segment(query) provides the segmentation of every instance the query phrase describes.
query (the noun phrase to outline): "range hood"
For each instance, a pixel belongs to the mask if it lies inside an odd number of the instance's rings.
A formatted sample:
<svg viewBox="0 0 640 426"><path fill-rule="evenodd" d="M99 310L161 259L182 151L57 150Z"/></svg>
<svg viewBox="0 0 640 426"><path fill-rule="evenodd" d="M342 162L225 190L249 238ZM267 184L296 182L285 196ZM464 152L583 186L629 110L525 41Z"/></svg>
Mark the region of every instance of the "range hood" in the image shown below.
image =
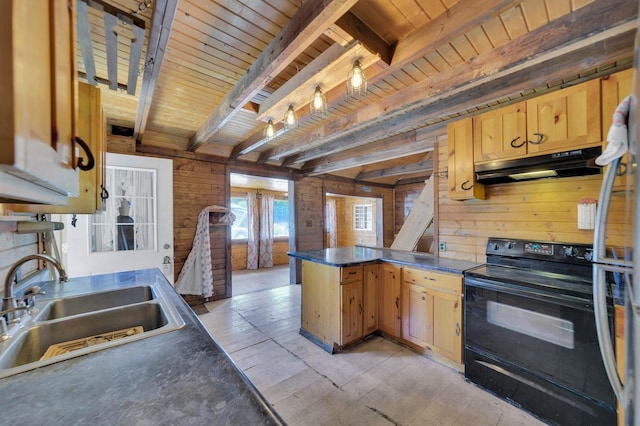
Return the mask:
<svg viewBox="0 0 640 426"><path fill-rule="evenodd" d="M601 168L595 164L595 160L602 152L602 147L591 147L593 148L580 149L517 159L499 160L475 165L476 180L486 185L552 177L560 177L590 175L601 173Z"/></svg>

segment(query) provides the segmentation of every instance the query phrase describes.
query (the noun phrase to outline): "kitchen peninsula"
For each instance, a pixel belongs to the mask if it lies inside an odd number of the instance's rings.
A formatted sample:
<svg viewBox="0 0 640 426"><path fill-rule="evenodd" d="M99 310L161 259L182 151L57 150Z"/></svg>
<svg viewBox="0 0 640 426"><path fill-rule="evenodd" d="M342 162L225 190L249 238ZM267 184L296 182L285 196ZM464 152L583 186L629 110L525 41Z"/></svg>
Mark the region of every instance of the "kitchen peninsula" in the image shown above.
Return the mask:
<svg viewBox="0 0 640 426"><path fill-rule="evenodd" d="M284 424L280 418L206 330L192 310L174 290L157 268L71 279L63 284L48 282L42 286L47 298L54 297L65 289L85 294L112 289L121 289L135 286L156 285L160 287L185 324L178 329L83 355L0 379L1 386L0 401L4 417L14 425L44 424L55 425L79 424L110 425L151 424ZM44 308L46 301L38 298L37 304ZM115 308L112 314L118 316L121 311Z"/></svg>
<svg viewBox="0 0 640 426"><path fill-rule="evenodd" d="M420 353L432 355L439 360L460 369L462 365L463 301L462 272L479 265L471 262L439 258L426 254L387 249L356 246L296 252L290 252L289 256L302 260L302 300L300 333L330 353L338 352L375 332L381 332L386 336L409 346Z"/></svg>

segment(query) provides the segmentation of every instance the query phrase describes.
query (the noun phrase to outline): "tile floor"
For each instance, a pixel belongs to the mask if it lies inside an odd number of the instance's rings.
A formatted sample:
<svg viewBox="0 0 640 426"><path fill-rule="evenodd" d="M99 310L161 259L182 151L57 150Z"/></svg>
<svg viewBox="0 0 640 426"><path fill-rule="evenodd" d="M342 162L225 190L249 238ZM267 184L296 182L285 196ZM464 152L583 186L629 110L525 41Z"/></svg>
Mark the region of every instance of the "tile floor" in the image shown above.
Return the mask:
<svg viewBox="0 0 640 426"><path fill-rule="evenodd" d="M210 312L199 316L202 322L275 409L289 425L542 425L537 419L467 382L460 373L379 336L375 336L343 354L330 355L300 335L300 286L284 285L205 304Z"/></svg>

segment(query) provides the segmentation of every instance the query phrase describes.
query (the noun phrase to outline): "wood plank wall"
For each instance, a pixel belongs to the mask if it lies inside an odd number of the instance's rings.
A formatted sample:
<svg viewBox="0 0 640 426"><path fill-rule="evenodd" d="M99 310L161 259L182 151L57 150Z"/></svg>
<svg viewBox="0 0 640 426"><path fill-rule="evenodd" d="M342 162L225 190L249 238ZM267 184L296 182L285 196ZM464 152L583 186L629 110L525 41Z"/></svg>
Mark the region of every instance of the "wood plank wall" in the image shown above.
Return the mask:
<svg viewBox="0 0 640 426"><path fill-rule="evenodd" d="M199 213L204 208L211 205L227 206L228 194L228 175L227 166L221 164L193 159L173 158L174 216L174 276L176 280L192 247ZM217 226L211 227L210 238L212 257L214 288L214 294L211 300L215 300L231 296L231 261L230 226ZM192 304L198 303L201 298L195 297L184 297ZM156 156L148 154L136 154L141 155Z"/></svg>
<svg viewBox="0 0 640 426"><path fill-rule="evenodd" d="M400 185L394 188L394 235L399 232L406 218L413 208L415 200L419 197L425 186L424 182L416 183ZM432 224L425 231L420 239L415 251L429 253L433 251L431 246L433 241L434 227Z"/></svg>
<svg viewBox="0 0 640 426"><path fill-rule="evenodd" d="M487 200L454 201L448 198L448 183L446 178L440 178L438 187L439 217L439 242L446 242L446 251L439 253L440 257L452 258L482 263L486 260L484 253L488 236L500 237L591 244L593 240L593 230L581 230L577 228L577 206L580 199L585 198L598 199L602 179L601 175L537 180L486 186ZM624 234L622 228L623 214L613 215L613 223L607 239L607 245L619 246L623 244ZM441 171L447 169L448 153L446 143L439 143L437 147L439 167ZM612 208L622 212L622 196L617 193L612 202Z"/></svg>
<svg viewBox="0 0 640 426"><path fill-rule="evenodd" d="M376 237L377 227L374 219L373 227L371 231L357 231L353 229L353 206L357 204L371 204L373 218L377 216L376 198L348 197L333 197L327 196L327 199L336 199L337 243L339 247L344 247L356 245L376 246Z"/></svg>
<svg viewBox="0 0 640 426"><path fill-rule="evenodd" d="M242 270L246 270L247 264L247 246L246 242L232 242L231 252L232 260L232 271ZM289 258L287 254L289 250L289 244L288 239L284 240L274 240L273 249L272 253L274 266L285 265L289 264Z"/></svg>

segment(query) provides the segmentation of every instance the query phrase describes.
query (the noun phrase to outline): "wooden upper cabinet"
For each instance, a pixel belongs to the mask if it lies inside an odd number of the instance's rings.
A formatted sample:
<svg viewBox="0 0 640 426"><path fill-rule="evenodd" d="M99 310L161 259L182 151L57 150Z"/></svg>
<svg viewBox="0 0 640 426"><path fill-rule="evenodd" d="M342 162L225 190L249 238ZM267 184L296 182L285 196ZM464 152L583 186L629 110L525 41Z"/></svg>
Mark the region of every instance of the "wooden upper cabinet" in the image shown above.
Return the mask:
<svg viewBox="0 0 640 426"><path fill-rule="evenodd" d="M104 209L105 198L108 194L105 181L105 161L106 125L101 103L101 93L99 87L80 82L78 86L78 110L77 133L88 145L94 158L95 166L89 170L79 172L80 187L79 196L69 198L67 205L25 204L13 204L8 208L17 212L59 213L93 214ZM87 163L86 153L82 153L83 157Z"/></svg>
<svg viewBox="0 0 640 426"><path fill-rule="evenodd" d="M600 82L598 78L587 82L531 99L526 102L527 130L527 155L533 155L556 152L598 145L602 140L602 129L600 109Z"/></svg>
<svg viewBox="0 0 640 426"><path fill-rule="evenodd" d="M525 141L527 136L526 123L526 102L522 102L493 110L473 117L474 162L512 158L526 155L527 149Z"/></svg>
<svg viewBox="0 0 640 426"><path fill-rule="evenodd" d="M608 132L613 120L613 114L621 101L626 97L632 93L633 77L633 70L629 69L608 76L601 79L602 97L602 106L603 150L606 149ZM622 159L618 172L619 175L614 184L614 190L625 190L628 184L633 184L633 178L630 155L628 152Z"/></svg>
<svg viewBox="0 0 640 426"><path fill-rule="evenodd" d="M75 1L21 0L8 0L3 3L3 12L0 16L0 93L4 94L0 107L0 201L32 202L52 204L66 204L68 196L78 195L78 173L75 167L74 148L76 95L75 56L74 32L75 26Z"/></svg>
<svg viewBox="0 0 640 426"><path fill-rule="evenodd" d="M475 179L474 163L473 132L473 118L467 118L448 125L448 148L449 152L448 163L448 172L449 198L455 200L480 199L485 199L484 185L477 183Z"/></svg>

